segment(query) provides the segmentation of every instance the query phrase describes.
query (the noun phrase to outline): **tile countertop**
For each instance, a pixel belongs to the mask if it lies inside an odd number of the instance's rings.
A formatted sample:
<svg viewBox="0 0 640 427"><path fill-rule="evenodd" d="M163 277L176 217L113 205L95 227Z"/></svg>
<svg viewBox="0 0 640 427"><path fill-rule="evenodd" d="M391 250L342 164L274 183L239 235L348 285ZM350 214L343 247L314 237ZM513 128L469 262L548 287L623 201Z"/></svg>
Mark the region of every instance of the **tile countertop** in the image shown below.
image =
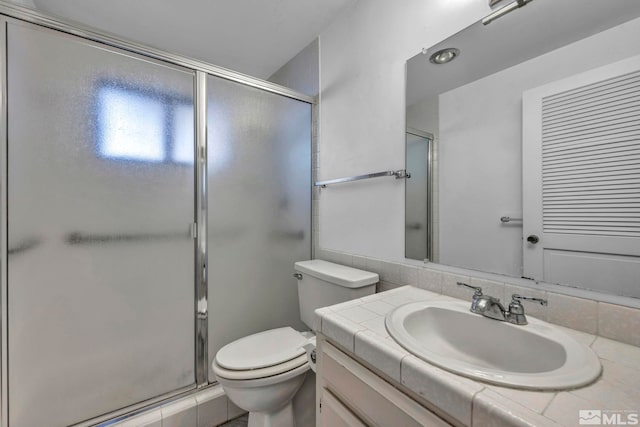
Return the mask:
<svg viewBox="0 0 640 427"><path fill-rule="evenodd" d="M316 329L344 349L360 358L393 380L399 383L446 413L460 425L489 427L526 426L578 426L578 410L620 411L624 421L629 413L640 414L640 348L597 336L554 325L580 342L590 347L599 357L603 367L603 374L595 383L578 389L556 392L544 392L520 390L491 385L466 378L441 369L414 356L397 344L388 334L384 323L385 315L396 307L410 302L426 300L460 300L409 286L405 286L377 294L316 310Z"/></svg>

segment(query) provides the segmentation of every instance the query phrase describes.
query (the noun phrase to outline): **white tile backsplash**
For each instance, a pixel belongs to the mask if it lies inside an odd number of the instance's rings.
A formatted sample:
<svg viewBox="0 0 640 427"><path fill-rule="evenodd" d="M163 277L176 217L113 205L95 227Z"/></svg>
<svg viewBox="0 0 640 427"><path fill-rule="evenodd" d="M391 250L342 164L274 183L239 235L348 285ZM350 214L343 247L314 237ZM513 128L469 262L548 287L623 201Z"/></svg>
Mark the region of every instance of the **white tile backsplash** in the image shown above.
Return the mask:
<svg viewBox="0 0 640 427"><path fill-rule="evenodd" d="M617 340L623 341L636 346L640 346L640 310L600 302L598 305L598 331L601 336Z"/></svg>
<svg viewBox="0 0 640 427"><path fill-rule="evenodd" d="M357 269L366 270L367 265L367 261L366 257L358 256L354 255L352 258L352 266Z"/></svg>
<svg viewBox="0 0 640 427"><path fill-rule="evenodd" d="M377 286L376 291L377 292L384 292L398 287L399 285L398 284L384 281L380 281Z"/></svg>
<svg viewBox="0 0 640 427"><path fill-rule="evenodd" d="M401 284L400 278L400 274L401 266L396 263L385 261L381 261L380 264L380 273L379 273L381 281L390 282L396 284Z"/></svg>
<svg viewBox="0 0 640 427"><path fill-rule="evenodd" d="M473 294L473 290L456 285L460 282L482 287L485 294L500 298L506 308L513 293L547 299L550 305L546 306L524 300L523 304L528 315L545 321L591 334L606 337L630 344L640 346L640 308L634 308L592 300L587 291L586 299L553 292L548 284L543 284L538 288L524 286L531 281L524 279L507 278L495 280L487 279L493 275L478 273L478 277L470 275L452 273L435 269L428 263L423 264L392 262L359 255L354 255L320 248L316 248L316 254L318 258L353 266L380 274L381 281L378 286L378 292L399 288L405 285L411 285L422 289L456 298L470 301ZM385 299L386 303L397 306L408 302L402 297Z"/></svg>
<svg viewBox="0 0 640 427"><path fill-rule="evenodd" d="M424 268L419 271L417 287L430 291L438 293L442 293L443 280L444 276L443 273L425 268Z"/></svg>
<svg viewBox="0 0 640 427"><path fill-rule="evenodd" d="M418 280L419 269L417 267L409 266L401 266L400 271L399 284L406 285L417 284Z"/></svg>
<svg viewBox="0 0 640 427"><path fill-rule="evenodd" d="M408 286L399 289L403 289L402 295L408 297L415 302L419 301L430 300L438 298L443 297L443 295L439 294L429 291L416 288L412 286Z"/></svg>
<svg viewBox="0 0 640 427"><path fill-rule="evenodd" d="M511 299L509 294L509 299L505 294L505 287L504 283L483 279L471 277L469 284L473 286L482 288L483 294L492 296L499 299L503 304L506 308L509 303ZM466 295L470 295L467 292Z"/></svg>
<svg viewBox="0 0 640 427"><path fill-rule="evenodd" d="M474 292L473 290L466 287L456 284L459 282L467 284L470 284L471 280L470 276L465 276L450 274L445 274L443 277L442 293L446 295L461 299L470 300Z"/></svg>
<svg viewBox="0 0 640 427"><path fill-rule="evenodd" d="M598 312L597 302L585 299L564 295L549 293L547 297L548 301L548 315L547 320L552 323L592 334L597 334L597 320Z"/></svg>

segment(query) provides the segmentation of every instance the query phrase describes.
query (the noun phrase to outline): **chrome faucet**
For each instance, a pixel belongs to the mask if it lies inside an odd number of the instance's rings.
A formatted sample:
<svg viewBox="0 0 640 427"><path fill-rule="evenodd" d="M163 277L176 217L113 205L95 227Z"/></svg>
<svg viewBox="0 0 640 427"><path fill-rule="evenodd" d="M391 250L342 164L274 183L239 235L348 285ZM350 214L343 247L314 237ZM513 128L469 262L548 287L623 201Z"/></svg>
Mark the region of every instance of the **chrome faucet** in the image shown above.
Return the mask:
<svg viewBox="0 0 640 427"><path fill-rule="evenodd" d="M507 309L501 304L500 299L488 295L484 295L480 287L473 286L457 281L457 285L468 287L474 290L470 311L495 320L504 321L518 325L524 325L528 324L524 311L524 307L521 303L521 300L527 300L539 302L542 305L547 305L547 300L537 298L521 296L517 294L512 294L512 300Z"/></svg>
<svg viewBox="0 0 640 427"><path fill-rule="evenodd" d="M508 318L507 320L511 323L518 325L524 325L528 324L524 311L524 307L521 302L521 300L527 300L537 302L544 306L548 305L548 301L545 299L531 297L527 297L516 294L513 294L511 303L509 305Z"/></svg>

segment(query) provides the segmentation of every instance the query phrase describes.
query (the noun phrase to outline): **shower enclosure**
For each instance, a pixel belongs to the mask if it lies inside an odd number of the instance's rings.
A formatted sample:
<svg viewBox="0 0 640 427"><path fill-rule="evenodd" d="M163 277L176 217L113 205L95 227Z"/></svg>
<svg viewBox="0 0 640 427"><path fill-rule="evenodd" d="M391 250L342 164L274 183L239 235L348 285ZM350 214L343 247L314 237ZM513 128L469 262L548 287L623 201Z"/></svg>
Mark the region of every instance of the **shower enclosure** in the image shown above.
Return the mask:
<svg viewBox="0 0 640 427"><path fill-rule="evenodd" d="M433 173L433 145L434 137L431 133L407 127L406 136L406 168L411 177L406 181L405 192L405 257L407 258L425 261L429 260L433 261L433 212L432 195L433 185L432 181Z"/></svg>
<svg viewBox="0 0 640 427"><path fill-rule="evenodd" d="M216 351L224 344L258 330L285 325L298 326L296 283L291 276L293 261L310 258L311 111L313 99L255 79L76 28L18 8L0 5L0 27L2 67L1 244L2 314L2 425L13 427L89 425L213 383L209 367Z"/></svg>

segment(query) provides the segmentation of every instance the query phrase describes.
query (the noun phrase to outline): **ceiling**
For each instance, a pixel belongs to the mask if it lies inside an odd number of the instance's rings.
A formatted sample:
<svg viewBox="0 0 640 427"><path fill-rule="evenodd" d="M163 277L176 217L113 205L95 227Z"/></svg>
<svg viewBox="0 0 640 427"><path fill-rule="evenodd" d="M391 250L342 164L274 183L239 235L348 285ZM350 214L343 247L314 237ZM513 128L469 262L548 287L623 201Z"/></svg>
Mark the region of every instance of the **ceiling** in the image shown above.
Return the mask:
<svg viewBox="0 0 640 427"><path fill-rule="evenodd" d="M79 22L124 38L170 52L197 59L253 76L266 79L318 36L343 9L353 4L358 0L137 0L32 0L38 11ZM30 4L23 0L12 0L17 3Z"/></svg>

